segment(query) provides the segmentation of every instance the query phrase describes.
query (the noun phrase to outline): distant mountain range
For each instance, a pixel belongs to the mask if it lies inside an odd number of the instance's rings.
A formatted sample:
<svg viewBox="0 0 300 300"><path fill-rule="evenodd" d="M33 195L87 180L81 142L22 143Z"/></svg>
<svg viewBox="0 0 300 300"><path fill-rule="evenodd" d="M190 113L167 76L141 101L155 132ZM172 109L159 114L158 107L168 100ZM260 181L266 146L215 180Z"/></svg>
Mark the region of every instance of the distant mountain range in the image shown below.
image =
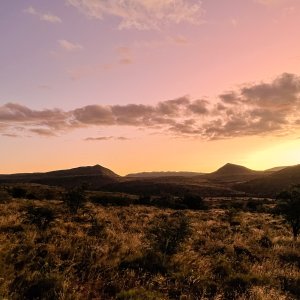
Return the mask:
<svg viewBox="0 0 300 300"><path fill-rule="evenodd" d="M0 183L4 184L21 183L35 183L49 185L59 186L68 188L83 185L92 190L104 190L122 192L126 192L134 194L156 194L165 193L182 194L188 192L195 192L200 193L204 196L250 195L257 196L273 196L280 191L287 188L292 185L300 184L300 165L285 167L277 167L263 171L257 171L238 165L228 163L212 173L182 172L148 172L129 174L123 177L106 168L99 165L83 167L40 173L25 173L6 175L0 175Z"/></svg>
<svg viewBox="0 0 300 300"><path fill-rule="evenodd" d="M134 173L126 175L126 177L133 178L148 178L167 177L190 177L199 175L203 175L205 173L193 172L189 172L179 171L175 172L167 171L163 171L161 172L148 172Z"/></svg>

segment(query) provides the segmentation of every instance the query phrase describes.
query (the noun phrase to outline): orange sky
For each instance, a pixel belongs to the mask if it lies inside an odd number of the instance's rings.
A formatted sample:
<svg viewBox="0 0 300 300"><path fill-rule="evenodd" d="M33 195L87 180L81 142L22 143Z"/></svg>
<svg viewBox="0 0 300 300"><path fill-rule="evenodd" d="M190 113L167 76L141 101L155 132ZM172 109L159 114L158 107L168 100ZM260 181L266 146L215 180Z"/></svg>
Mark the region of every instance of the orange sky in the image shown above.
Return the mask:
<svg viewBox="0 0 300 300"><path fill-rule="evenodd" d="M0 57L0 173L42 171L88 165L101 164L122 175L130 172L163 170L212 171L229 161L259 170L275 166L299 164L300 110L300 41L298 37L300 25L300 2L296 0L229 0L225 2L217 0L130 0L124 1L84 0L46 1L30 0L25 3L21 1L5 1L0 3L0 32L2 39Z"/></svg>

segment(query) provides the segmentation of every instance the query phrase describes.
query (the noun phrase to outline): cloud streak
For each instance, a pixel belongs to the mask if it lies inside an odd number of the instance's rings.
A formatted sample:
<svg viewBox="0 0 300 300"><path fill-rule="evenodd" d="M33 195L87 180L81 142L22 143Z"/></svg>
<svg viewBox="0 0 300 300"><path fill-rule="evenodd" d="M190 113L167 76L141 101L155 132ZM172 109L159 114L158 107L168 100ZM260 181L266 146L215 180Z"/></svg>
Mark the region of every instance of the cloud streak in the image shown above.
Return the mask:
<svg viewBox="0 0 300 300"><path fill-rule="evenodd" d="M103 19L109 16L119 19L119 29L128 29L132 28L140 30L160 29L163 25L184 23L197 24L201 23L203 15L203 11L201 1L195 0L126 0L128 1L120 0L66 0L70 5L76 8L81 12L91 18Z"/></svg>
<svg viewBox="0 0 300 300"><path fill-rule="evenodd" d="M115 140L124 141L129 140L129 138L121 136L103 136L99 137L88 137L83 140L88 141L102 141Z"/></svg>
<svg viewBox="0 0 300 300"><path fill-rule="evenodd" d="M211 101L200 99L192 100L186 96L171 100L162 101L154 105L137 104L117 105L88 105L68 111L57 109L33 110L20 104L8 103L0 107L0 134L17 134L29 132L44 136L52 136L61 134L77 128L88 128L92 126L99 126L103 128L111 126L128 126L158 131L164 134L195 137L208 140L258 135L279 134L287 134L299 128L300 92L300 76L285 73L267 83L263 82L248 84L243 86L236 90L229 91L220 95ZM90 137L85 140L102 140L113 139L113 137Z"/></svg>
<svg viewBox="0 0 300 300"><path fill-rule="evenodd" d="M81 50L83 49L83 46L82 45L73 43L64 39L62 40L58 40L58 42L61 48L69 52L71 52Z"/></svg>
<svg viewBox="0 0 300 300"><path fill-rule="evenodd" d="M36 16L42 21L48 22L51 23L62 23L62 19L57 16L50 13L45 13L38 10L31 6L24 10L25 14L26 13Z"/></svg>

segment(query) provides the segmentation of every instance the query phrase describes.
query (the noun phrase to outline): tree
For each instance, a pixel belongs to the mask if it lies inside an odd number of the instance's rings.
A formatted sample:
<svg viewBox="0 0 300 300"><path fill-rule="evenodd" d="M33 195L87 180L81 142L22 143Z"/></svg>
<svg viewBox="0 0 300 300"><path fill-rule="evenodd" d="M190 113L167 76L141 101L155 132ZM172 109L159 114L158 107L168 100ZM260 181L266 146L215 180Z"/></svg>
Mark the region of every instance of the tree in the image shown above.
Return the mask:
<svg viewBox="0 0 300 300"><path fill-rule="evenodd" d="M294 239L296 240L298 235L300 232L300 186L296 186L291 189L287 191L284 191L278 194L277 199L278 202L274 211L278 214L282 215L283 217L286 221L291 227Z"/></svg>
<svg viewBox="0 0 300 300"><path fill-rule="evenodd" d="M84 191L85 190L81 187L73 189L72 189L66 192L64 199L66 204L69 208L72 213L77 213L78 209L84 206L86 199Z"/></svg>

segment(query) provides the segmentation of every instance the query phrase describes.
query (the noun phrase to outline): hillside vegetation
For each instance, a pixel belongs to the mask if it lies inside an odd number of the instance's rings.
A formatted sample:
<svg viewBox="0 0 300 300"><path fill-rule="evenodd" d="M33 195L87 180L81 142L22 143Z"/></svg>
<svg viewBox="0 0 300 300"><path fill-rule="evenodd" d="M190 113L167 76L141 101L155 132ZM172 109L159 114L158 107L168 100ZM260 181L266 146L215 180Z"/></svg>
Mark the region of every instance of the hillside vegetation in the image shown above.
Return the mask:
<svg viewBox="0 0 300 300"><path fill-rule="evenodd" d="M192 209L182 206L176 210L164 207L161 203L162 199L170 199L165 195L159 200L114 193L96 192L85 193L86 200L76 197L80 204L76 210L72 209L63 190L40 186L29 187L33 196L40 190L39 199L28 200L28 189L22 197L20 190L9 189L10 195L13 190L19 198L12 198L7 191L7 187L0 192L0 299L138 299L228 299L276 300L299 299L300 291L300 241L293 241L291 230L281 217L273 215L274 199L224 198L197 198L202 204ZM184 205L191 205L196 198L179 199ZM44 200L46 195L53 200Z"/></svg>

